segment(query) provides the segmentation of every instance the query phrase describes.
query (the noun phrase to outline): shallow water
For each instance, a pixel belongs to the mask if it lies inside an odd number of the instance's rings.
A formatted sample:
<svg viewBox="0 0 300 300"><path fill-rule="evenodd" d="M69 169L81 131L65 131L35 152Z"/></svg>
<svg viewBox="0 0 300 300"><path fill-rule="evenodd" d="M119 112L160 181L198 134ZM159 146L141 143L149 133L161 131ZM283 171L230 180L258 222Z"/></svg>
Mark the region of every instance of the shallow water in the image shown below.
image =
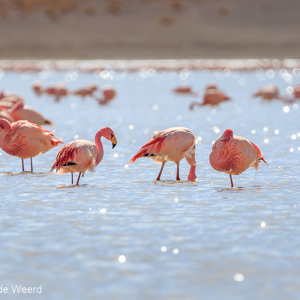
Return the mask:
<svg viewBox="0 0 300 300"><path fill-rule="evenodd" d="M62 71L48 70L38 73L1 72L0 88L21 94L27 103L55 123L55 134L67 142L80 138L93 141L96 131L102 126L110 126L116 134L118 145L112 151L110 142L103 140L105 154L103 160L94 173L87 172L79 187L71 185L71 174L57 175L49 172L59 147L33 159L34 173L21 172L21 160L8 155L0 149L1 238L0 251L0 286L8 286L8 293L0 295L5 299L258 299L299 299L300 242L299 165L300 136L298 104L285 104L279 101L265 102L250 95L262 86L271 83L277 84L282 94L286 94L289 87L300 82L299 70L215 71L159 71L145 69L138 72L120 72L114 71L87 73L72 70ZM175 181L176 164L166 163L161 182L155 182L160 166L149 159L141 159L128 166L129 160L152 135L154 131L175 126L189 127L198 139L196 151L198 182L187 182L189 167L186 161L181 162L181 182ZM229 175L212 170L208 160L213 141L227 128L232 128L235 134L251 139L261 150L269 166L261 163L257 172L253 167L233 178L235 187L230 189ZM46 96L39 98L30 90L33 80L40 80L45 85L64 81L70 90L94 81L97 85L112 84L117 90L117 98L106 106L100 106L92 99L82 100L72 95L58 103ZM235 100L216 107L196 107L192 112L188 108L192 101L201 101L204 88L210 82L214 82ZM10 285L22 285L27 287L42 286L42 294L14 294ZM192 86L198 97L176 95L171 90L183 83ZM31 169L29 160L24 162L26 170Z"/></svg>

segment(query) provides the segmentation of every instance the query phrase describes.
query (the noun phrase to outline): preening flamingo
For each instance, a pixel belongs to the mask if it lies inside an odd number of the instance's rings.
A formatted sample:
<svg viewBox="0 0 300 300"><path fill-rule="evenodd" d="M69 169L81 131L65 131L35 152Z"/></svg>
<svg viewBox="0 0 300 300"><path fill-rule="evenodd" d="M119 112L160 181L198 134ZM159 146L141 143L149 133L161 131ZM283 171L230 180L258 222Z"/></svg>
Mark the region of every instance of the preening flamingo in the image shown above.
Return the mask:
<svg viewBox="0 0 300 300"><path fill-rule="evenodd" d="M266 163L259 148L255 144L249 140L245 138L234 135L232 129L226 129L222 135L214 142L211 154L210 154L209 158L211 166L217 171L224 172L230 175L231 187L233 187L232 175L239 175L251 166L254 166L257 171L259 163L263 161Z"/></svg>
<svg viewBox="0 0 300 300"><path fill-rule="evenodd" d="M232 100L232 98L231 98L224 93L224 92L220 90L214 85L209 85L211 86L206 87L205 92L203 97L203 101L202 103L196 102L192 102L190 105L190 110L193 110L195 106L213 105L212 106L218 105L222 102Z"/></svg>
<svg viewBox="0 0 300 300"><path fill-rule="evenodd" d="M180 180L179 171L179 164L181 160L185 157L187 161L190 165L190 171L187 179L193 181L197 179L195 172L196 168L195 149L195 138L193 133L189 129L182 127L174 127L161 131L154 132L154 136L144 145L130 161L129 163L135 162L138 158L145 157L150 157L156 162L162 163L161 169L156 180L160 180L161 175L165 164L168 161L174 161L177 165L177 173L176 180Z"/></svg>
<svg viewBox="0 0 300 300"><path fill-rule="evenodd" d="M76 185L79 185L79 181L82 174L83 177L87 170L93 172L95 167L100 163L104 155L104 151L101 139L102 136L111 141L112 143L112 148L116 147L117 141L114 132L108 127L104 127L97 132L95 136L95 144L87 140L79 140L73 141L65 145L58 153L55 161L50 171L55 170L59 174L68 173L69 171L72 175L72 185L73 183L73 173L79 172L78 179Z"/></svg>
<svg viewBox="0 0 300 300"><path fill-rule="evenodd" d="M253 97L260 97L264 100L280 99L282 100L283 98L280 94L279 90L277 86L273 84L271 84L263 87L256 91L253 95Z"/></svg>
<svg viewBox="0 0 300 300"><path fill-rule="evenodd" d="M4 119L0 119L0 147L7 153L13 156L16 156L22 159L22 171L24 171L24 159L31 158L31 172L33 171L32 158L40 154L42 154L59 145L63 143L60 138L55 136L52 133L55 131L49 131L35 124L31 123L27 121L19 121L11 123Z"/></svg>
<svg viewBox="0 0 300 300"><path fill-rule="evenodd" d="M38 125L49 125L53 126L53 123L49 120L44 117L38 112L32 108L26 105L25 106L23 102L17 102L12 108L8 110L14 121L22 120L26 120L30 122L34 123Z"/></svg>

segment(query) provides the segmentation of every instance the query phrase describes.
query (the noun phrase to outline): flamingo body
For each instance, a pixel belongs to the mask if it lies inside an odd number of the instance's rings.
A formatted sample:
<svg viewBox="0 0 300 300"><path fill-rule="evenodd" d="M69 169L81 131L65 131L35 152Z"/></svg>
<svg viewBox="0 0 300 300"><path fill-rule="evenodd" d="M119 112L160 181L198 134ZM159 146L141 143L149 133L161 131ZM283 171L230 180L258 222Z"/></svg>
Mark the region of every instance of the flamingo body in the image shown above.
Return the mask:
<svg viewBox="0 0 300 300"><path fill-rule="evenodd" d="M257 170L260 162L265 161L260 150L254 143L249 140L245 138L234 135L232 129L227 129L215 142L213 146L212 151L209 157L210 163L215 170L229 174L232 183L231 175L238 175L247 170L250 166L254 166ZM232 185L233 188L233 182Z"/></svg>
<svg viewBox="0 0 300 300"><path fill-rule="evenodd" d="M280 95L280 93L278 88L276 85L270 84L271 85L267 85L261 88L253 94L253 97L260 97L264 100L281 99L283 98Z"/></svg>
<svg viewBox="0 0 300 300"><path fill-rule="evenodd" d="M156 180L160 180L160 176L165 163L169 161L174 161L177 165L177 175L176 179L180 181L179 172L179 162L185 157L188 162L191 166L190 171L188 178L190 180L196 180L196 176L195 171L196 167L195 152L195 138L193 134L189 129L182 127L175 127L160 131L155 132L153 137L144 145L130 161L129 163L135 162L138 158L143 157L151 157L155 162L162 163L162 168Z"/></svg>
<svg viewBox="0 0 300 300"><path fill-rule="evenodd" d="M38 125L53 125L53 123L49 120L45 118L38 112L29 106L25 105L21 102L17 102L10 110L10 114L14 120L15 121L22 120L26 120L30 122L34 123Z"/></svg>
<svg viewBox="0 0 300 300"><path fill-rule="evenodd" d="M113 149L117 142L114 132L108 127L104 127L99 130L95 136L95 144L87 140L79 140L73 141L65 145L58 153L55 161L50 171L55 170L57 174L69 173L69 171L72 175L72 184L73 182L73 173L79 172L77 183L78 186L81 173L84 177L84 175L87 170L93 172L95 167L100 163L103 157L104 153L103 146L101 140L102 136L109 140L113 142Z"/></svg>
<svg viewBox="0 0 300 300"><path fill-rule="evenodd" d="M16 156L22 159L32 158L38 155L46 152L62 143L60 138L57 137L52 134L55 131L49 131L35 124L31 123L27 121L20 121L14 122L10 124L7 120L0 119L0 147L7 153L13 156ZM24 172L24 167L22 169ZM23 160L22 163L23 166Z"/></svg>

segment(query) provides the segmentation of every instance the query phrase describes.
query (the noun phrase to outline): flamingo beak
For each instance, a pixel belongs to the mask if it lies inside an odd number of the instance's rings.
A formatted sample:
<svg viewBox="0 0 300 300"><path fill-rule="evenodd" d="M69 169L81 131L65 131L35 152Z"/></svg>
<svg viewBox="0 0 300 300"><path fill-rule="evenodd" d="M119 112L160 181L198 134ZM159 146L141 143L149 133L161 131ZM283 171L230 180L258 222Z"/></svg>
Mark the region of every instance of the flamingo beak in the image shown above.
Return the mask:
<svg viewBox="0 0 300 300"><path fill-rule="evenodd" d="M268 165L268 164L262 156L261 159L261 160Z"/></svg>
<svg viewBox="0 0 300 300"><path fill-rule="evenodd" d="M112 136L111 139L112 144L112 148L113 148L117 145L117 141L115 136Z"/></svg>

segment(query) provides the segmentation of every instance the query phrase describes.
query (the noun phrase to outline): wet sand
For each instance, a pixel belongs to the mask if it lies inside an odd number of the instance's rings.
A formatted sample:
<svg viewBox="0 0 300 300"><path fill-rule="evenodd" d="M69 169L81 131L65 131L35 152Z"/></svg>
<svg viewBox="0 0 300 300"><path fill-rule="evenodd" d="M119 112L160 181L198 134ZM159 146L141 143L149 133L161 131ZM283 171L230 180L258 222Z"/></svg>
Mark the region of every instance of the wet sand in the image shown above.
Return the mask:
<svg viewBox="0 0 300 300"><path fill-rule="evenodd" d="M6 8L0 7L0 59L193 59L222 58L226 59L249 58L300 58L300 39L298 39L300 2L292 0L264 0L259 2L234 0L208 0L164 1L160 0L102 1L91 0L81 1L61 1L65 6L50 7L29 5L34 0L27 0L28 6Z"/></svg>

